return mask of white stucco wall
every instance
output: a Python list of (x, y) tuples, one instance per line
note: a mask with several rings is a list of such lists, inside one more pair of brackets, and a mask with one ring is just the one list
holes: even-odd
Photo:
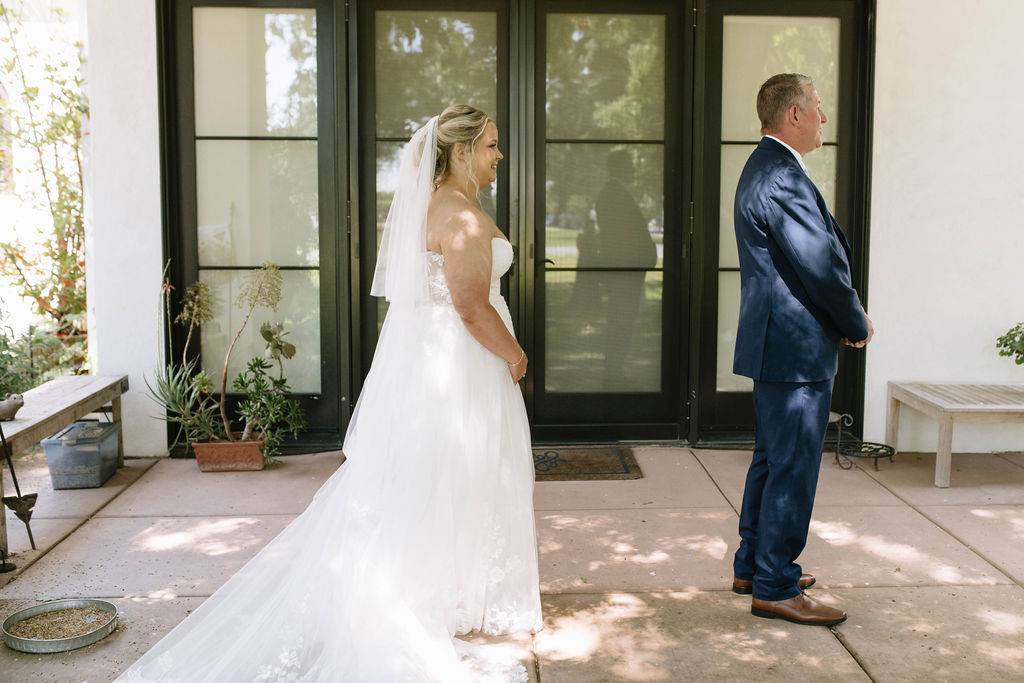
[(126, 454), (138, 456), (161, 455), (166, 452), (166, 426), (152, 417), (155, 406), (146, 395), (143, 373), (149, 376), (161, 361), (159, 309), (163, 257), (162, 245), (156, 29), (156, 13), (154, 0), (84, 0), (87, 28), (85, 35), (87, 91), (91, 106), (86, 164), (87, 278), (89, 318), (89, 345), (95, 374), (128, 374), (131, 390), (123, 399), (123, 426)]
[[(1024, 80), (1024, 43), (1019, 36), (1024, 20), (1024, 3), (1019, 0), (975, 0), (968, 8), (925, 0), (878, 0), (874, 109), (869, 291), (869, 311), (877, 331), (868, 351), (865, 402), (865, 439), (880, 441), (884, 439), (887, 380), (1024, 382), (1024, 368), (996, 354), (995, 339), (1024, 317), (1024, 177), (1018, 156), (1024, 147), (1024, 99), (1018, 87)], [(1024, 425), (960, 425), (954, 429), (954, 452), (1024, 451)], [(937, 439), (935, 422), (912, 410), (904, 408), (899, 439), (900, 450), (934, 451)]]

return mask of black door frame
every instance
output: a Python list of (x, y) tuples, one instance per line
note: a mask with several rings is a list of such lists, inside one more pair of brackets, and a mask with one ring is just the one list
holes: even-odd
[[(666, 80), (677, 74), (665, 130), (666, 186), (676, 180), (679, 193), (666, 193), (666, 224), (671, 211), (681, 228), (665, 249), (679, 264), (673, 272), (666, 261), (663, 333), (679, 341), (673, 361), (662, 365), (676, 391), (666, 401), (663, 422), (652, 423), (583, 419), (576, 423), (534, 425), (535, 437), (566, 440), (641, 439), (684, 440), (695, 444), (750, 441), (752, 420), (744, 418), (750, 398), (745, 393), (722, 401), (714, 392), (714, 362), (717, 298), (718, 137), (712, 129), (720, 119), (720, 90), (714, 73), (721, 60), (721, 17), (724, 13), (842, 16), (842, 61), (840, 109), (848, 134), (836, 164), (846, 181), (838, 183), (835, 212), (854, 246), (854, 283), (867, 301), (871, 127), (875, 0), (688, 0), (678, 3), (643, 0), (626, 4), (605, 0), (486, 0), (486, 8), (499, 7), (504, 67), (499, 66), (499, 123), (509, 158), (500, 181), (501, 226), (519, 250), (507, 287), (513, 317), (525, 349), (536, 358), (544, 334), (537, 324), (537, 280), (544, 272), (536, 264), (543, 242), (538, 173), (543, 164), (542, 118), (536, 115), (544, 100), (543, 22), (546, 11), (633, 13), (673, 8), (667, 33), (675, 32), (682, 39), (667, 42)], [(373, 192), (366, 189), (366, 146), (373, 138), (373, 102), (372, 33), (366, 34), (365, 14), (378, 7), (425, 9), (415, 0), (157, 0), (164, 233), (165, 254), (172, 257), (171, 278), (183, 286), (199, 277), (195, 253), (195, 164), (190, 23), (185, 18), (193, 6), (318, 8), (318, 89), (321, 94), (318, 123), (321, 239), (321, 330), (324, 362), (322, 395), (301, 397), (315, 426), (300, 444), (339, 445), (369, 362), (366, 328), (376, 328), (364, 305), (376, 255), (361, 235), (365, 221), (373, 219)], [(843, 353), (833, 405), (854, 415), (856, 432), (863, 419), (864, 353)], [(428, 9), (482, 9), (474, 0), (438, 0)], [(533, 372), (523, 384), (530, 416), (537, 414)]]
[[(321, 389), (320, 394), (296, 394), (311, 425), (298, 439), (285, 439), (284, 450), (338, 448), (341, 444), (341, 437), (349, 416), (350, 394), (346, 383), (341, 380), (346, 369), (352, 320), (347, 314), (348, 282), (340, 273), (349, 251), (344, 195), (335, 189), (349, 184), (347, 164), (349, 144), (343, 132), (348, 72), (344, 58), (346, 37), (344, 11), (337, 11), (335, 0), (157, 0), (157, 28), (162, 206), (165, 257), (170, 259), (168, 275), (177, 288), (172, 293), (172, 307), (177, 311), (186, 285), (198, 280), (200, 267), (198, 262), (195, 127), (192, 28), (192, 9), (199, 7), (315, 9), (317, 18), (317, 90), (334, 96), (319, 98), (317, 111), (319, 248)], [(176, 325), (164, 347), (168, 358), (184, 344), (185, 331)], [(231, 413), (239, 398), (230, 397)], [(218, 270), (246, 269), (219, 266)]]
[[(693, 33), (687, 5), (669, 0), (637, 0), (626, 5), (608, 0), (539, 0), (532, 15), (533, 95), (532, 120), (532, 223), (529, 266), (534, 270), (528, 274), (525, 296), (532, 306), (525, 320), (530, 327), (534, 364), (528, 391), (531, 396), (534, 440), (591, 441), (630, 439), (678, 440), (686, 431), (689, 417), (686, 357), (689, 301), (682, 287), (690, 278), (688, 253), (692, 226), (689, 217), (693, 188), (691, 169), (684, 162), (692, 148)], [(541, 390), (545, 369), (540, 363), (545, 341), (544, 296), (545, 261), (544, 174), (547, 137), (537, 133), (545, 129), (546, 37), (546, 17), (548, 13), (612, 14), (656, 14), (665, 16), (665, 43), (664, 220), (663, 272), (661, 323), (661, 391), (657, 393), (617, 393), (601, 394), (567, 393), (548, 395)]]
[[(871, 141), (870, 120), (873, 73), (874, 0), (790, 0), (771, 4), (758, 0), (699, 0), (699, 17), (703, 28), (698, 37), (699, 83), (698, 139), (695, 146), (694, 169), (701, 169), (695, 220), (700, 229), (696, 231), (694, 249), (695, 265), (693, 337), (697, 353), (694, 392), (696, 416), (688, 440), (694, 444), (750, 443), (753, 439), (753, 410), (749, 392), (719, 393), (716, 389), (716, 359), (717, 343), (719, 199), (722, 37), (723, 15), (832, 16), (840, 18), (840, 71), (838, 112), (843, 125), (838, 142), (835, 214), (854, 250), (853, 282), (867, 307), (867, 291)], [(859, 434), (863, 423), (864, 378), (864, 351), (842, 351), (833, 396), (833, 409), (853, 415), (853, 431)]]

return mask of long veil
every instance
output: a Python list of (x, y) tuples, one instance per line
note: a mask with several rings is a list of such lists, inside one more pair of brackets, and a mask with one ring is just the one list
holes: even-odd
[[(326, 482), (303, 513), (126, 672), (118, 681), (174, 683), (238, 683), (290, 681), (314, 683), (527, 682), (527, 672), (512, 651), (456, 639), (455, 634), (477, 632), (495, 635), (539, 630), (541, 622), (532, 498), (533, 471), (527, 418), (520, 391), (510, 380), (505, 361), (486, 350), (469, 333), (451, 305), (420, 304), (428, 295), (428, 260), (425, 241), (426, 211), (432, 191), (437, 122), (434, 118), (416, 134), (403, 152), (398, 188), (386, 225), (372, 292), (392, 302), (344, 441), (345, 463)], [(509, 315), (498, 294), (495, 302)]]
[(382, 296), (392, 303), (417, 303), (427, 300), (426, 263), (422, 255), (426, 250), (426, 229), (427, 211), (434, 184), (438, 117), (434, 116), (414, 134), (402, 153), (395, 194), (386, 220), (371, 290), (372, 296)]

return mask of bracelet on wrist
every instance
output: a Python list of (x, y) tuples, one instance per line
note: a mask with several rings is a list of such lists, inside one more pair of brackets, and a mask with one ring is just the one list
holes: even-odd
[(521, 355), (517, 361), (513, 363), (511, 362), (508, 363), (509, 366), (514, 367), (520, 364), (525, 358), (525, 350), (523, 350), (521, 354)]

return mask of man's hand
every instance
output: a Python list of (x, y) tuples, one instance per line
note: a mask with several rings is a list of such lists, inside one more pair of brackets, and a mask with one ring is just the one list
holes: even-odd
[(843, 338), (843, 343), (854, 348), (864, 348), (871, 340), (874, 333), (873, 325), (870, 319), (865, 312), (865, 317), (868, 329), (868, 336), (863, 340), (856, 342), (851, 342), (847, 339)]

